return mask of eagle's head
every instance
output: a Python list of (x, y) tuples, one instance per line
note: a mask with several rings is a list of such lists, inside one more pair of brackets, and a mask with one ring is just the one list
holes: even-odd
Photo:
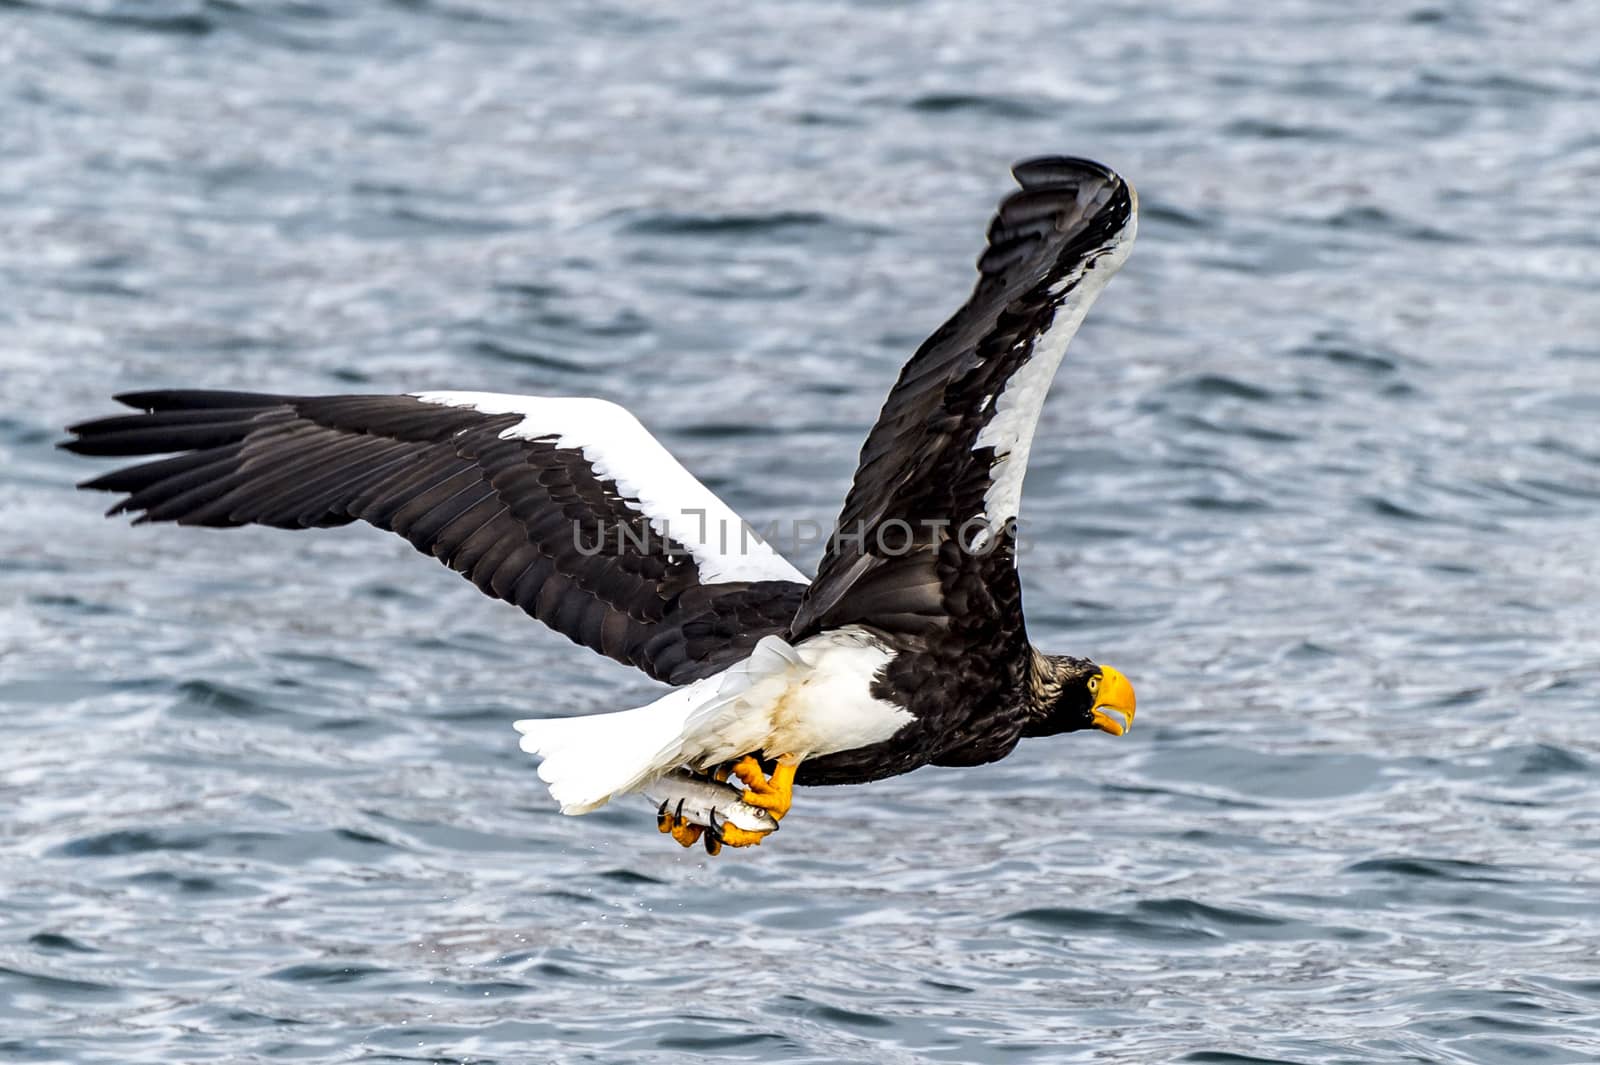
[(1024, 732), (1024, 736), (1043, 736), (1096, 727), (1119, 737), (1131, 726), (1136, 710), (1136, 698), (1132, 684), (1119, 670), (1085, 659), (1043, 654), (1035, 651), (1032, 657), (1028, 688), (1032, 719)]

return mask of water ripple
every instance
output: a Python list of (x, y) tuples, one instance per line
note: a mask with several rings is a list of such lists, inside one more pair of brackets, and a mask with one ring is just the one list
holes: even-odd
[[(248, 1061), (975, 1063), (1291, 1063), (1600, 1061), (1600, 889), (1596, 522), (1600, 520), (1595, 102), (1600, 68), (1581, 53), (1600, 31), (1593, 5), (1416, 4), (1357, 11), (1322, 5), (964, 6), (945, 0), (684, 12), (661, 6), (456, 0), (339, 5), (303, 0), (0, 0), (0, 230), (0, 697), (8, 744), (0, 791), (0, 1059), (97, 1063)], [(1103, 157), (1140, 185), (1141, 244), (1074, 344), (1039, 427), (1023, 513), (1029, 633), (1042, 647), (1113, 661), (1140, 685), (1134, 733), (1031, 740), (1004, 762), (805, 793), (779, 840), (713, 861), (662, 841), (644, 802), (561, 818), (507, 725), (518, 716), (637, 706), (654, 686), (564, 643), (382, 533), (127, 528), (70, 487), (90, 471), (51, 445), (116, 391), (183, 385), (303, 392), (453, 387), (600, 396), (626, 403), (752, 522), (831, 519), (873, 416), (906, 355), (958, 305), (1008, 163), (1044, 151)]]

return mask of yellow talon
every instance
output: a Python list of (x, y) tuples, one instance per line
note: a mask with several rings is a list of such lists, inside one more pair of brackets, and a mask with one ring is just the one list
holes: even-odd
[(719, 842), (734, 847), (742, 847), (759, 845), (768, 833), (754, 832), (747, 831), (730, 824), (719, 824), (720, 836)]
[(686, 848), (691, 847), (699, 841), (704, 831), (703, 827), (686, 821), (675, 823), (670, 832), (671, 837), (682, 846)]
[[(742, 800), (769, 812), (775, 820), (782, 818), (789, 810), (792, 800), (792, 789), (798, 761), (790, 759), (781, 759), (769, 779), (762, 771), (759, 761), (754, 756), (747, 756), (732, 766), (719, 769), (715, 776), (722, 782), (736, 776), (746, 787)], [(716, 811), (712, 810), (710, 828), (695, 824), (682, 816), (683, 801), (673, 810), (664, 801), (658, 811), (658, 829), (686, 848), (703, 841), (708, 855), (716, 856), (723, 846), (744, 847), (759, 845), (769, 832), (748, 831), (717, 817)]]
[(780, 759), (770, 778), (765, 775), (758, 760), (753, 756), (747, 755), (732, 767), (732, 772), (746, 787), (742, 800), (750, 805), (767, 810), (776, 819), (782, 819), (792, 806), (793, 783), (799, 762), (789, 759)]
[(658, 812), (658, 830), (664, 834), (670, 834), (673, 839), (685, 848), (691, 847), (699, 841), (704, 831), (703, 827), (694, 824), (680, 816), (675, 812), (670, 812), (664, 802)]

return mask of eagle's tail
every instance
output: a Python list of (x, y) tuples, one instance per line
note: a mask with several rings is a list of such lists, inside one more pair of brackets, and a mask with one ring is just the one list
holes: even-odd
[(774, 635), (762, 639), (749, 657), (724, 672), (671, 691), (648, 705), (622, 711), (582, 717), (516, 720), (514, 727), (522, 734), (521, 749), (544, 758), (538, 772), (565, 814), (581, 814), (597, 809), (613, 797), (642, 788), (659, 777), (682, 766), (700, 768), (739, 756), (751, 750), (736, 724), (743, 695), (761, 678), (785, 671), (800, 661), (792, 648)]
[(682, 761), (685, 736), (692, 718), (717, 688), (704, 680), (672, 691), (651, 704), (623, 711), (582, 717), (520, 720), (513, 725), (522, 734), (521, 749), (544, 758), (538, 773), (565, 814), (581, 814), (600, 807), (612, 797), (638, 788), (649, 780), (676, 767)]

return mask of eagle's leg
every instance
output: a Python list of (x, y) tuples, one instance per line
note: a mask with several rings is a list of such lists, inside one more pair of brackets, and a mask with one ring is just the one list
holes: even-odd
[(726, 821), (717, 822), (715, 811), (710, 812), (712, 823), (708, 828), (688, 821), (682, 815), (683, 799), (675, 810), (670, 810), (665, 800), (658, 809), (658, 828), (661, 833), (668, 834), (683, 847), (687, 848), (702, 840), (708, 855), (716, 856), (724, 844), (736, 847), (758, 845), (768, 833), (746, 831)]
[(748, 754), (732, 767), (732, 772), (746, 787), (742, 800), (750, 805), (765, 809), (777, 820), (781, 820), (791, 808), (793, 786), (799, 759), (792, 756), (780, 756), (770, 778), (763, 772), (759, 760)]
[[(793, 782), (798, 759), (786, 757), (780, 759), (770, 779), (763, 772), (759, 761), (752, 756), (747, 756), (732, 766), (720, 766), (708, 777), (721, 783), (735, 776), (746, 786), (742, 800), (769, 812), (775, 820), (782, 818), (791, 806)], [(758, 845), (770, 833), (747, 831), (727, 821), (718, 821), (714, 809), (711, 813), (711, 825), (707, 828), (689, 821), (682, 816), (683, 799), (674, 810), (664, 801), (658, 809), (658, 829), (686, 848), (702, 841), (708, 854), (716, 856), (723, 845), (742, 847)]]

